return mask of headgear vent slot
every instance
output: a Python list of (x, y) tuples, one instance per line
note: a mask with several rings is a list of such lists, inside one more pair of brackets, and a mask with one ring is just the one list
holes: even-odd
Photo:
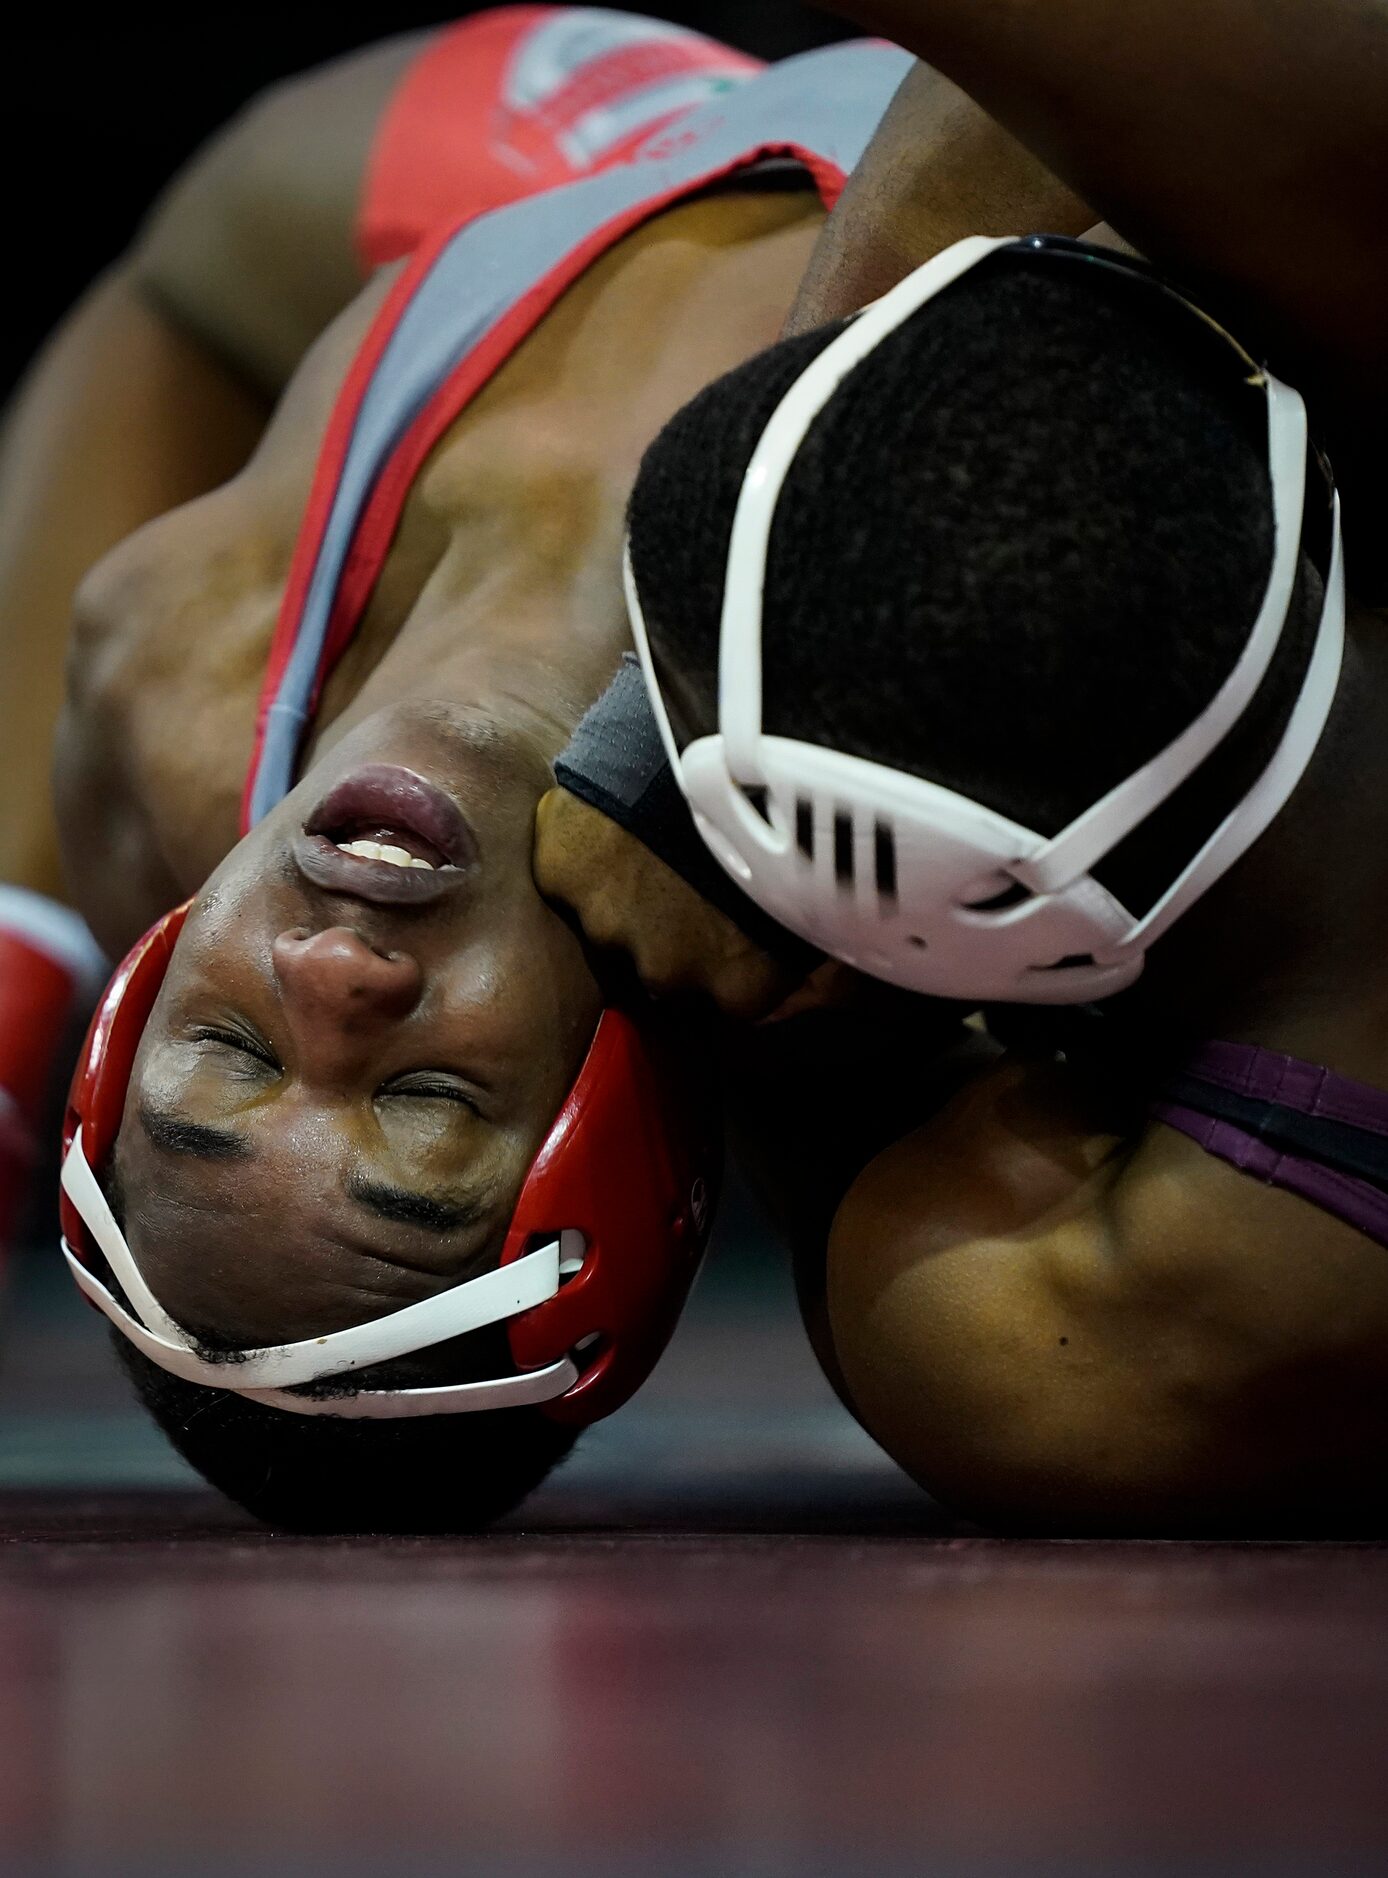
[(894, 903), (897, 897), (897, 870), (895, 837), (891, 826), (879, 819), (874, 824), (874, 868), (877, 891), (882, 900)]
[(851, 891), (855, 880), (854, 827), (851, 814), (841, 809), (835, 809), (833, 823), (833, 854), (835, 879), (843, 891)]
[(772, 825), (768, 789), (763, 785), (741, 785), (742, 794), (750, 807), (768, 826)]
[(1032, 890), (1019, 881), (1013, 880), (1000, 890), (986, 898), (967, 903), (971, 912), (980, 913), (1006, 911), (1034, 897)]

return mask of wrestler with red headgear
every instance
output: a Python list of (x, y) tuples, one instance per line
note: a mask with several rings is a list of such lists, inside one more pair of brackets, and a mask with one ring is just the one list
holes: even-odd
[(619, 1405), (647, 1372), (677, 1315), (709, 1223), (718, 1167), (695, 1051), (597, 980), (574, 932), (539, 896), (529, 871), (533, 812), (559, 751), (628, 643), (619, 569), (624, 503), (644, 446), (699, 385), (775, 336), (823, 217), (906, 68), (892, 47), (859, 43), (767, 69), (693, 34), (597, 9), (517, 8), (347, 61), (257, 104), (177, 181), (128, 258), (57, 335), (21, 397), (8, 470), (29, 487), (51, 588), (80, 579), (55, 774), (63, 856), (79, 907), (111, 958), (133, 946), (97, 1013), (68, 1109), (62, 1217), (73, 1277), (112, 1322), (140, 1392), (189, 1458), (263, 1516), (297, 1524), (470, 1525), (520, 1498), (590, 1419)]

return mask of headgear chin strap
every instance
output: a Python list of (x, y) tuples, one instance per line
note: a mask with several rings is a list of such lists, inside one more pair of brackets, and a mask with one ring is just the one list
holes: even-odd
[[(623, 572), (634, 638), (668, 757), (703, 839), (720, 864), (764, 910), (819, 948), (871, 975), (918, 992), (975, 1002), (1072, 1003), (1105, 997), (1130, 985), (1142, 970), (1146, 949), (1253, 844), (1289, 798), (1318, 743), (1336, 691), (1343, 649), (1344, 593), (1338, 498), (1328, 487), (1323, 609), (1299, 698), (1273, 757), (1255, 783), (1143, 917), (1134, 916), (1091, 874), (1094, 867), (1174, 793), (1233, 729), (1260, 687), (1287, 625), (1299, 570), (1307, 492), (1308, 438), (1303, 402), (1178, 293), (1140, 265), (1115, 254), (1045, 237), (997, 240), (975, 236), (939, 254), (854, 318), (809, 364), (773, 412), (746, 471), (731, 530), (720, 630), (718, 732), (678, 750), (661, 695), (628, 548)], [(770, 536), (781, 488), (807, 432), (849, 373), (919, 308), (979, 263), (1002, 250), (1100, 265), (1139, 277), (1226, 345), (1244, 383), (1265, 393), (1275, 544), (1266, 593), (1240, 657), (1208, 706), (1175, 740), (1057, 834), (1048, 838), (939, 784), (818, 745), (762, 733), (762, 607)]]
[[(61, 1179), (64, 1256), (81, 1291), (148, 1359), (172, 1375), (299, 1415), (392, 1419), (533, 1405), (557, 1420), (586, 1425), (618, 1407), (645, 1380), (674, 1328), (706, 1241), (717, 1162), (716, 1137), (674, 1060), (670, 1040), (612, 1008), (604, 1011), (581, 1070), (522, 1187), (497, 1269), (373, 1321), (302, 1341), (236, 1352), (229, 1360), (208, 1360), (147, 1286), (97, 1178), (118, 1135), (135, 1056), (189, 909), (170, 913), (138, 943), (119, 968), (92, 1021), (69, 1099)], [(346, 1376), (506, 1320), (517, 1374), (429, 1388), (355, 1390), (317, 1396), (293, 1393), (297, 1385)], [(98, 1273), (102, 1258), (119, 1292)]]

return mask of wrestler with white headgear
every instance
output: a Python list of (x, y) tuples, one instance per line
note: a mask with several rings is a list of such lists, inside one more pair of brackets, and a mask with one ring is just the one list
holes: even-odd
[[(1388, 1320), (1388, 1049), (1380, 1042), (1384, 663), (1371, 602), (1385, 592), (1371, 434), (1388, 398), (1378, 337), (1388, 250), (1369, 205), (1388, 158), (1375, 84), (1388, 40), (1384, 9), (1156, 8), (1113, 33), (1110, 7), (1078, 0), (1049, 9), (902, 6), (873, 14), (963, 84), (1160, 261), (1201, 281), (1178, 288), (1103, 250), (1035, 240), (950, 246), (907, 278), (913, 240), (932, 246), (929, 187), (908, 159), (934, 72), (908, 83), (830, 232), (806, 297), (808, 319), (876, 302), (844, 324), (802, 331), (695, 399), (650, 451), (630, 507), (630, 601), (654, 716), (705, 854), (761, 909), (832, 957), (891, 983), (989, 1008), (997, 1035), (1030, 1040), (861, 1175), (830, 1237), (824, 1353), (868, 1427), (924, 1482), (988, 1517), (1131, 1527), (1377, 1518)], [(619, 914), (587, 867), (593, 851), (639, 871), (613, 825), (627, 807), (588, 786), (582, 738), (562, 778), (609, 822), (552, 797), (541, 814), (540, 877), (662, 980), (698, 975), (676, 941), (684, 892), (658, 860), (643, 863), (661, 921), (655, 946), (638, 896)], [(1305, 388), (1342, 473), (1349, 608), (1339, 505), (1291, 379)], [(1017, 1009), (1098, 1002), (1100, 1023), (1020, 1023)], [(805, 1105), (843, 1103), (843, 1090), (808, 1084)], [(653, 845), (678, 871), (683, 854), (662, 828)], [(1307, 190), (1289, 200), (1287, 161)]]

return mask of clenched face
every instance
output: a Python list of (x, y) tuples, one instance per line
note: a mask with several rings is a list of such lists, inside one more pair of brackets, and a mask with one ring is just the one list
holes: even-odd
[(533, 806), (550, 779), (544, 757), (470, 709), (413, 706), (379, 712), (345, 738), (219, 866), (193, 905), (137, 1058), (115, 1156), (128, 1240), (148, 1283), (173, 1317), (214, 1346), (252, 1346), (337, 1330), (439, 1290), (495, 1261), (523, 1179), (576, 1074), (596, 1024), (601, 1000), (576, 938), (539, 897), (529, 871)]

